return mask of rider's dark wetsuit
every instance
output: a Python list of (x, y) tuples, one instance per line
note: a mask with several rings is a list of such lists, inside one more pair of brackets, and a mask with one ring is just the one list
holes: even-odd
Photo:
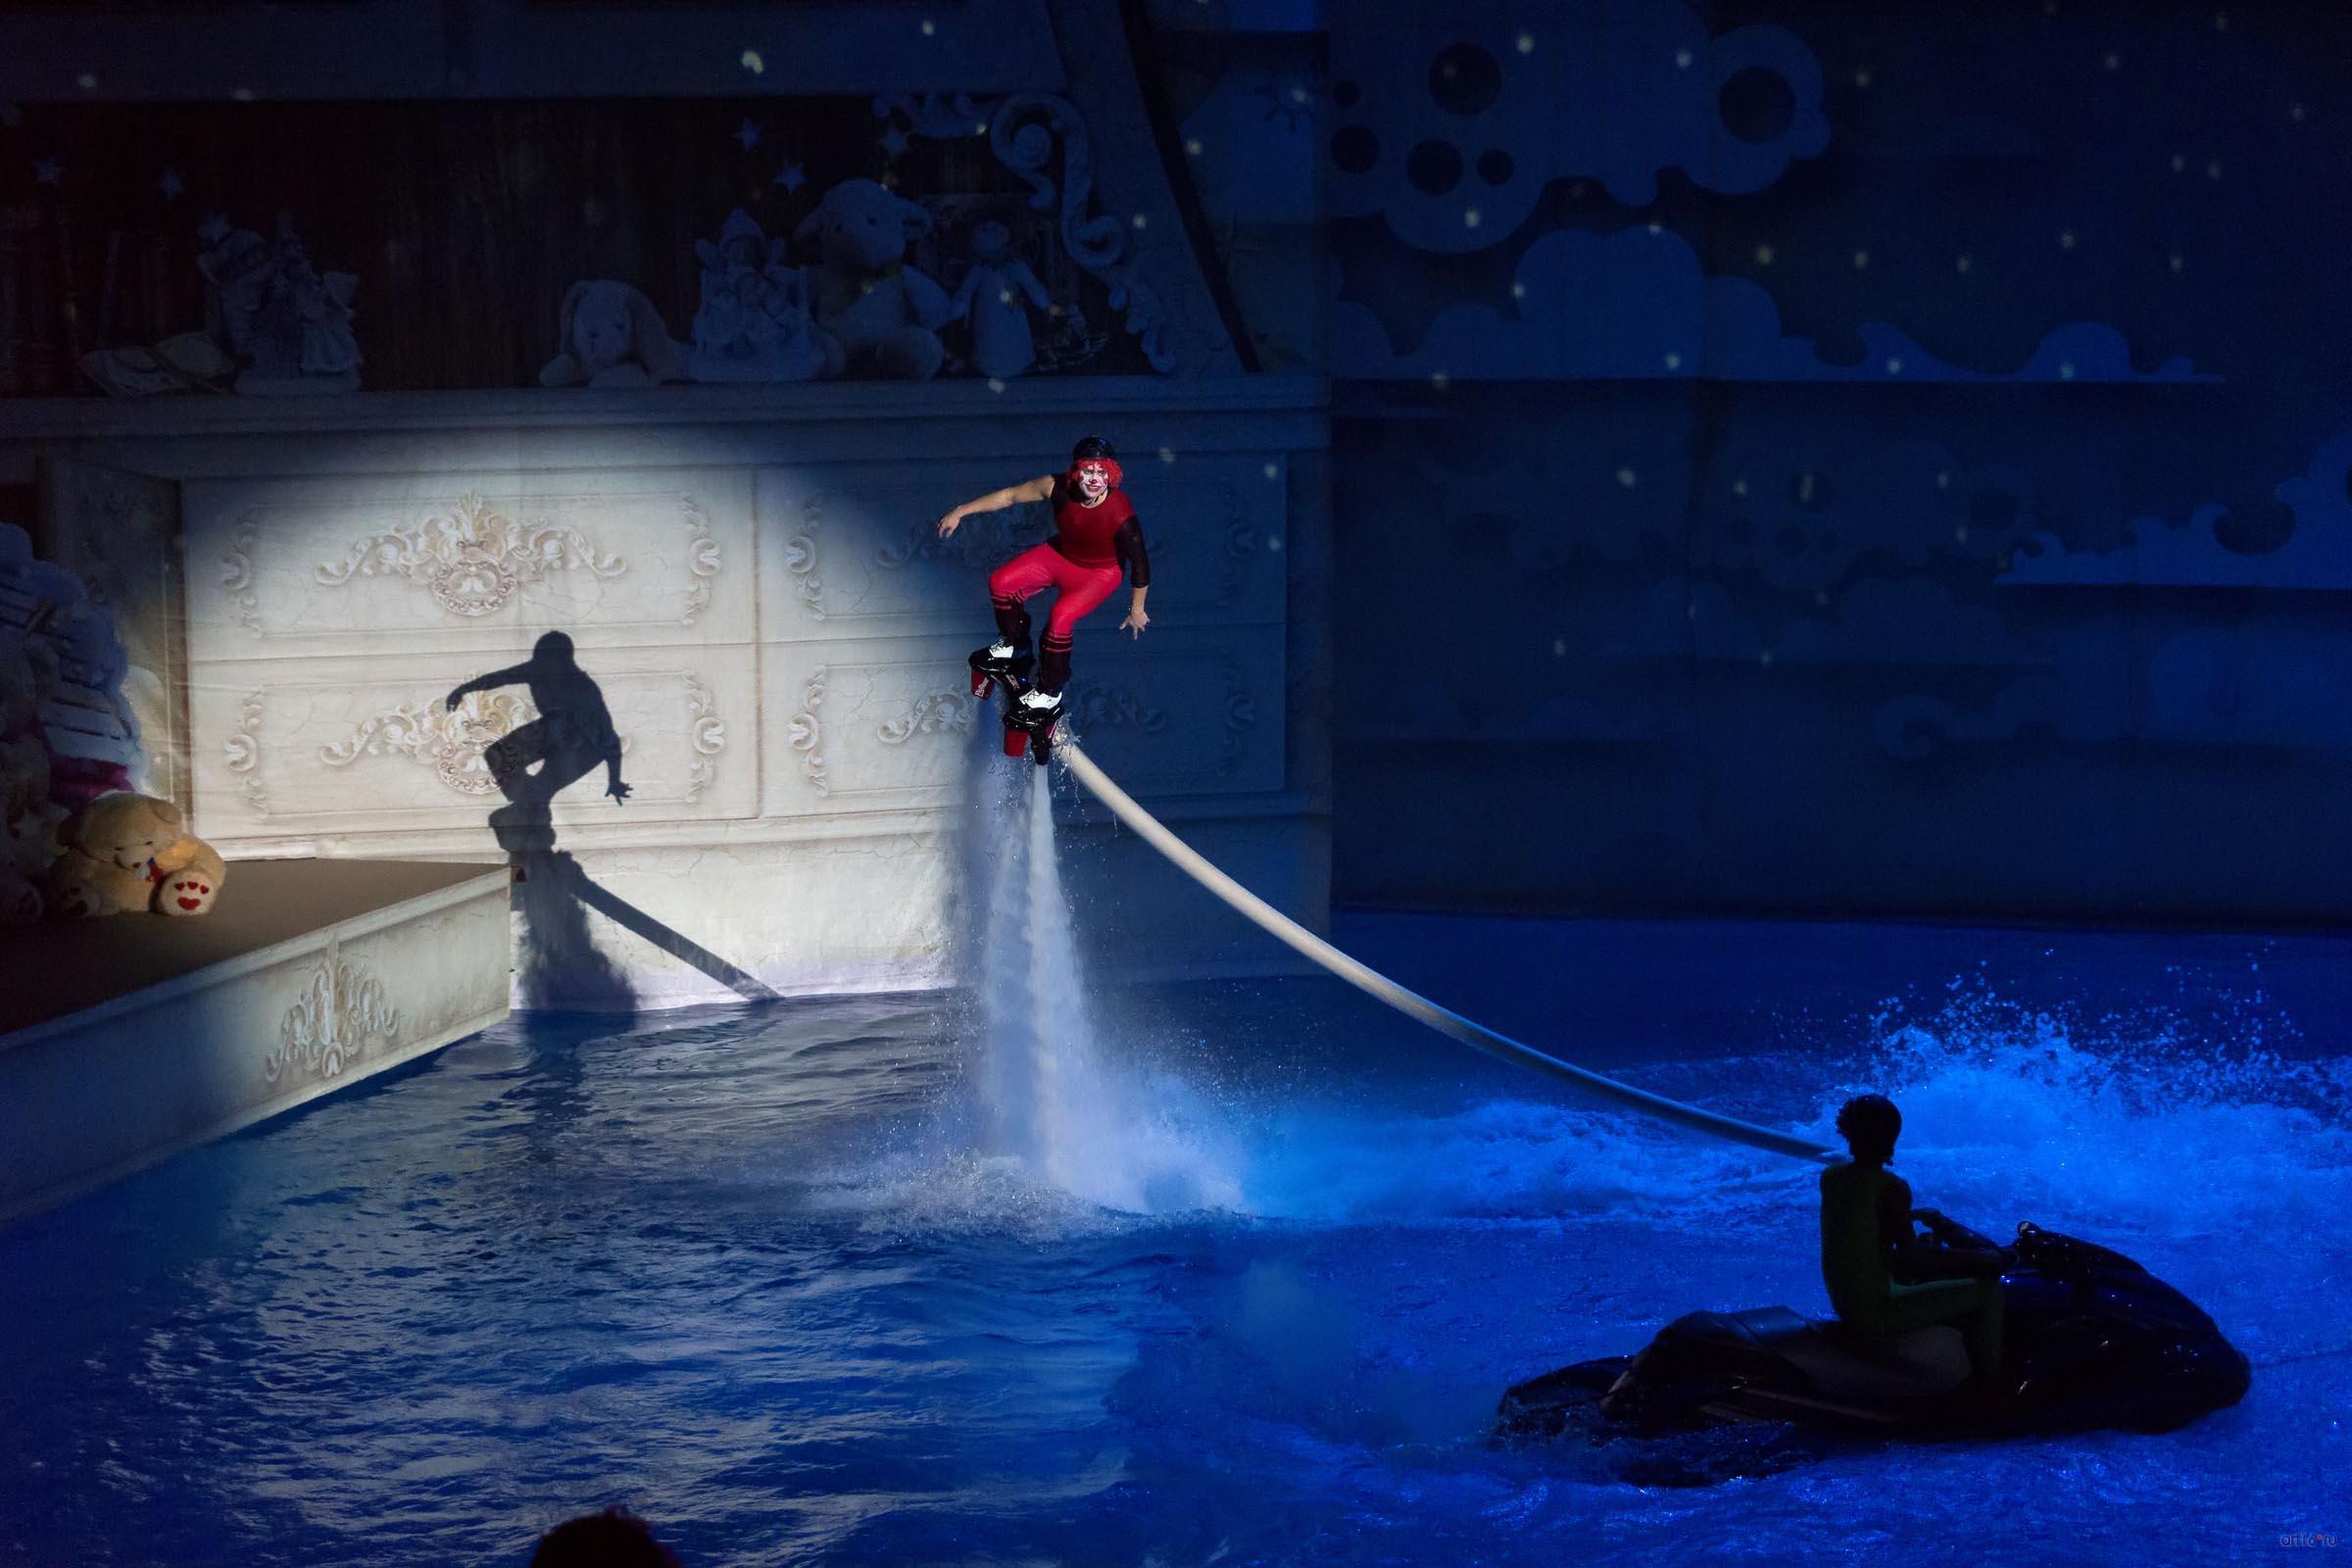
[(1821, 1175), (1822, 1270), (1830, 1298), (1841, 1322), (1870, 1336), (1889, 1338), (1935, 1324), (1951, 1323), (1964, 1331), (1973, 1371), (1982, 1385), (1999, 1377), (2004, 1298), (1999, 1279), (1948, 1278), (1906, 1284), (1896, 1280), (1891, 1266), (1912, 1243), (1912, 1195), (1907, 1183), (1874, 1162), (1851, 1161), (1829, 1166)]

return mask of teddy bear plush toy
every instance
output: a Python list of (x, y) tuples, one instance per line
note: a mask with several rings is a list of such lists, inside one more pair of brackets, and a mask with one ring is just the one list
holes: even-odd
[(226, 874), (223, 860), (209, 844), (185, 832), (182, 814), (171, 802), (124, 791), (96, 798), (74, 814), (64, 829), (65, 852), (48, 872), (49, 906), (62, 916), (91, 917), (146, 908), (170, 916), (201, 915), (211, 909)]
[(562, 352), (542, 368), (539, 381), (545, 386), (639, 387), (688, 378), (688, 349), (670, 337), (664, 323), (647, 296), (631, 285), (608, 279), (576, 282), (566, 293), (561, 310)]
[(827, 360), (845, 359), (849, 373), (918, 379), (929, 378), (940, 369), (945, 352), (937, 330), (950, 317), (948, 295), (934, 279), (902, 262), (907, 246), (931, 229), (929, 213), (868, 178), (850, 178), (830, 187), (816, 209), (795, 229), (794, 240), (804, 251), (814, 245), (817, 260), (810, 266), (816, 325), (832, 341)]

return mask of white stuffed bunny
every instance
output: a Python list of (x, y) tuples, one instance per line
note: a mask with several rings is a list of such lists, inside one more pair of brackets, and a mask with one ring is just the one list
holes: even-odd
[(566, 292), (562, 309), (562, 338), (565, 349), (542, 368), (539, 381), (545, 386), (638, 387), (687, 378), (687, 348), (671, 339), (662, 320), (645, 294), (631, 285), (612, 280), (587, 280), (576, 283)]

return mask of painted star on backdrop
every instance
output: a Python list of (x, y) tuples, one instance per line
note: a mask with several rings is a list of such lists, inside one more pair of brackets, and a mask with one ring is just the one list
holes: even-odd
[(907, 138), (903, 130), (894, 124), (881, 139), (881, 146), (893, 157), (899, 156), (907, 145)]
[(790, 194), (795, 193), (806, 181), (806, 176), (799, 163), (795, 161), (785, 163), (773, 177), (771, 183), (781, 186)]
[(158, 188), (167, 201), (176, 200), (185, 190), (184, 182), (177, 171), (167, 168), (158, 181)]
[(745, 152), (749, 152), (760, 142), (762, 132), (760, 125), (747, 117), (742, 122), (734, 136)]
[(39, 159), (33, 161), (36, 183), (56, 186), (60, 185), (63, 170), (62, 165), (54, 159)]

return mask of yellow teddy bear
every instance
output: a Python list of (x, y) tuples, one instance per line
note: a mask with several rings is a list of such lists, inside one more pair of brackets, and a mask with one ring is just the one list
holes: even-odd
[(62, 835), (68, 848), (49, 871), (49, 905), (56, 913), (70, 917), (93, 917), (143, 908), (171, 916), (201, 915), (211, 908), (225, 876), (225, 863), (211, 846), (184, 831), (184, 817), (172, 802), (133, 793), (120, 792), (96, 797), (74, 814)]

